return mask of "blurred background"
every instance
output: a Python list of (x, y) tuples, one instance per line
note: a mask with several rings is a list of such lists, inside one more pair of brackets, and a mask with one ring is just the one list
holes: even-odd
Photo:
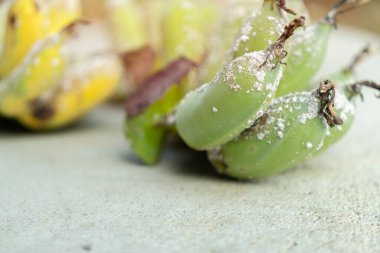
[[(346, 24), (364, 29), (380, 34), (380, 17), (379, 13), (380, 9), (380, 0), (372, 0), (369, 4), (364, 5), (352, 12), (346, 13), (338, 18), (339, 22), (343, 24)], [(321, 18), (326, 12), (337, 0), (305, 0), (305, 1), (311, 12), (313, 19)]]
[[(379, 13), (380, 9), (380, 0), (372, 0), (371, 2), (366, 4), (362, 6), (358, 9), (352, 12), (346, 13), (339, 18), (339, 22), (357, 27), (371, 31), (380, 34), (380, 17)], [(337, 0), (304, 0), (310, 10), (313, 19), (317, 19), (323, 16), (326, 12)], [(92, 14), (98, 16), (102, 16), (102, 10), (95, 7), (101, 5), (102, 0), (82, 0), (86, 10), (91, 10)]]

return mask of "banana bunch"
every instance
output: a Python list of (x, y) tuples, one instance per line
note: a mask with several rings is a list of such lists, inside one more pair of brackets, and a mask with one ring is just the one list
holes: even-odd
[[(138, 22), (144, 26), (134, 26), (135, 30), (125, 29), (124, 38), (130, 38), (124, 40), (125, 48), (130, 48), (127, 52), (121, 54), (126, 70), (126, 75), (131, 74), (133, 81), (128, 83), (133, 86), (132, 91), (128, 96), (126, 105), (128, 114), (126, 125), (126, 135), (131, 141), (132, 149), (146, 162), (151, 164), (156, 162), (169, 131), (165, 125), (160, 125), (173, 111), (183, 96), (190, 90), (199, 85), (196, 81), (199, 67), (206, 57), (212, 45), (207, 41), (216, 22), (221, 5), (218, 1), (209, 2), (198, 0), (175, 0), (157, 1), (143, 0), (135, 2), (136, 13), (142, 13), (143, 22)], [(114, 22), (120, 26), (127, 26), (126, 23)], [(113, 26), (118, 31), (123, 30), (117, 26)], [(137, 29), (137, 27), (145, 27), (145, 29)], [(135, 35), (139, 30), (140, 36)], [(136, 40), (137, 37), (145, 39)], [(129, 20), (123, 18), (124, 22)], [(144, 77), (139, 76), (140, 72)], [(117, 11), (121, 11), (120, 7)], [(141, 42), (145, 41), (145, 45)]]
[[(95, 11), (91, 4), (92, 0), (83, 0), (85, 12), (88, 17), (94, 17), (106, 27), (113, 39), (115, 48), (119, 53), (124, 64), (125, 70), (125, 80), (115, 97), (123, 99), (136, 89), (148, 77), (164, 68), (173, 61), (182, 56), (198, 64), (203, 62), (214, 48), (209, 39), (222, 14), (222, 9), (227, 8), (227, 3), (243, 1), (241, 0), (215, 0), (211, 1), (191, 0), (97, 0), (98, 6)], [(243, 0), (248, 2), (260, 2), (263, 0)], [(231, 38), (227, 39), (232, 42)]]
[(16, 119), (29, 128), (37, 130), (44, 130), (58, 128), (69, 124), (110, 95), (119, 82), (122, 72), (119, 60), (109, 49), (108, 42), (99, 35), (94, 34), (97, 30), (81, 20), (81, 11), (80, 2), (76, 0), (65, 1), (61, 0), (50, 1), (46, 0), (8, 0), (0, 3), (0, 114), (7, 117)]
[[(289, 1), (263, 0), (260, 9), (241, 0), (236, 0), (236, 8), (230, 8), (224, 11), (232, 15), (222, 15), (222, 20), (214, 36), (220, 38), (209, 42), (217, 50), (205, 49), (208, 54), (201, 63), (200, 68), (199, 82), (204, 84), (181, 93), (173, 83), (177, 83), (179, 75), (173, 77), (166, 72), (185, 73), (193, 65), (180, 62), (162, 72), (137, 90), (127, 103), (127, 110), (129, 117), (126, 132), (134, 151), (141, 160), (148, 164), (157, 163), (168, 129), (176, 134), (193, 150), (207, 152), (210, 161), (220, 173), (239, 179), (247, 180), (264, 178), (290, 169), (325, 150), (338, 141), (348, 132), (354, 120), (356, 98), (360, 97), (362, 86), (380, 90), (380, 84), (369, 80), (356, 80), (354, 76), (355, 66), (369, 54), (370, 49), (364, 49), (346, 69), (332, 75), (321, 82), (318, 89), (309, 90), (310, 84), (325, 59), (330, 35), (336, 25), (337, 16), (364, 3), (359, 0), (339, 0), (323, 19), (305, 28), (308, 13), (302, 1), (298, 0)], [(203, 44), (201, 38), (188, 39), (182, 44), (174, 41), (181, 41), (183, 34), (181, 29), (188, 17), (176, 17), (177, 22), (165, 22), (176, 34), (165, 41), (164, 46), (168, 46), (170, 55), (182, 55), (191, 59), (196, 67), (199, 63), (200, 50), (194, 50)], [(182, 0), (167, 1), (172, 8)], [(237, 11), (239, 6), (252, 8), (243, 8), (242, 12)], [(232, 13), (240, 13), (246, 18)], [(168, 28), (166, 36), (171, 33)]]

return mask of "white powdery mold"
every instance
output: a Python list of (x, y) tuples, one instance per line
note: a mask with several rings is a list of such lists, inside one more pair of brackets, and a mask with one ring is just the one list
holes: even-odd
[[(317, 34), (314, 29), (317, 29), (317, 26), (310, 26), (312, 27), (307, 27), (306, 26), (305, 31), (296, 31), (294, 36), (289, 40), (289, 49), (292, 53), (293, 58), (295, 55), (295, 59), (294, 59), (296, 64), (301, 64), (304, 52), (308, 52), (308, 53), (312, 52), (313, 49), (314, 51), (314, 43), (316, 39), (315, 36)], [(312, 62), (308, 62), (307, 64), (313, 64)]]
[(230, 86), (231, 90), (236, 91), (243, 89), (242, 88), (240, 84), (236, 83), (232, 83)]
[(306, 148), (308, 149), (312, 149), (314, 145), (310, 142), (306, 142), (305, 145)]
[(262, 110), (258, 110), (254, 116), (246, 122), (246, 129), (250, 128), (254, 128), (254, 125), (256, 121), (257, 120), (262, 117), (265, 113), (265, 111), (261, 109)]
[(326, 138), (323, 138), (321, 142), (317, 145), (316, 149), (317, 151), (321, 150), (324, 145), (324, 139)]
[[(247, 53), (242, 56), (235, 59), (226, 65), (225, 66), (223, 72), (223, 78), (224, 82), (228, 82), (232, 90), (237, 90), (241, 88), (235, 81), (236, 79), (236, 74), (248, 74), (254, 77), (258, 82), (252, 85), (254, 89), (255, 87), (258, 91), (262, 89), (256, 84), (263, 83), (265, 80), (266, 73), (264, 68), (260, 68), (260, 65), (265, 61), (266, 55), (263, 51), (259, 51), (257, 52)], [(230, 83), (232, 80), (232, 84)]]
[(255, 36), (256, 34), (252, 34), (253, 28), (251, 24), (253, 19), (254, 20), (261, 12), (262, 11), (258, 11), (256, 12), (255, 12), (247, 18), (244, 22), (243, 26), (241, 27), (239, 35), (238, 35), (232, 48), (232, 52), (237, 52), (239, 48), (241, 45), (242, 44), (248, 41), (249, 41), (250, 38)]
[[(308, 108), (307, 107), (307, 112), (300, 115), (299, 118), (300, 123), (305, 124), (306, 124), (306, 122), (319, 116), (319, 107), (320, 103), (319, 99), (312, 95), (312, 93), (308, 92), (303, 95), (299, 97), (300, 99), (298, 100), (302, 103), (306, 103)], [(298, 108), (297, 105), (296, 108)]]
[(356, 112), (354, 105), (349, 101), (345, 95), (342, 90), (337, 89), (335, 100), (334, 102), (335, 108), (336, 111), (339, 112), (339, 117), (344, 121), (348, 119), (351, 116), (355, 115), (355, 110)]
[(260, 132), (258, 133), (257, 134), (257, 139), (260, 141), (264, 140), (265, 136), (266, 137), (265, 133), (261, 132)]
[(267, 82), (266, 86), (265, 86), (267, 91), (271, 92), (275, 92), (277, 89), (277, 85), (276, 84), (268, 83)]
[[(233, 70), (230, 65), (227, 65), (224, 72), (224, 81), (227, 82), (233, 80), (235, 80), (235, 76), (234, 75)], [(241, 67), (240, 65), (239, 69)]]
[(262, 83), (260, 82), (255, 82), (253, 85), (254, 90), (258, 91), (256, 92), (262, 91), (263, 87)]
[(277, 126), (279, 130), (284, 131), (285, 129), (285, 123), (286, 123), (285, 119), (281, 118), (280, 117), (277, 121)]

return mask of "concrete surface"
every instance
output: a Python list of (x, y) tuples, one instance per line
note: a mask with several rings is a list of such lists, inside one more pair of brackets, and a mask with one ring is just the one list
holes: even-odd
[[(259, 182), (243, 183), (225, 179), (215, 173), (202, 155), (190, 156), (182, 151), (167, 150), (160, 166), (147, 167), (138, 163), (131, 154), (121, 132), (123, 112), (107, 106), (98, 109), (77, 125), (67, 130), (53, 133), (34, 134), (0, 125), (0, 252), (113, 252), (329, 252), (380, 252), (380, 105), (371, 92), (359, 107), (357, 120), (352, 130), (345, 139), (326, 153), (287, 173)], [(379, 44), (379, 38), (363, 33), (344, 29), (334, 35), (324, 73), (338, 69), (352, 57), (352, 53), (369, 41), (374, 41)], [(360, 69), (360, 77), (380, 80), (380, 56), (363, 65)]]

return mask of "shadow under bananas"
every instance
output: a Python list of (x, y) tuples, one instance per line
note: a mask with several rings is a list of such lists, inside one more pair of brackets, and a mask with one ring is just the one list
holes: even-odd
[(57, 129), (50, 130), (46, 131), (35, 131), (27, 128), (15, 120), (6, 118), (0, 116), (0, 138), (5, 135), (9, 136), (24, 135), (53, 135), (65, 133), (74, 131), (83, 130), (96, 127), (96, 125), (88, 119), (82, 119), (75, 122), (67, 126)]
[(0, 116), (0, 133), (20, 133), (31, 132), (28, 130), (20, 124), (17, 121), (8, 119)]

